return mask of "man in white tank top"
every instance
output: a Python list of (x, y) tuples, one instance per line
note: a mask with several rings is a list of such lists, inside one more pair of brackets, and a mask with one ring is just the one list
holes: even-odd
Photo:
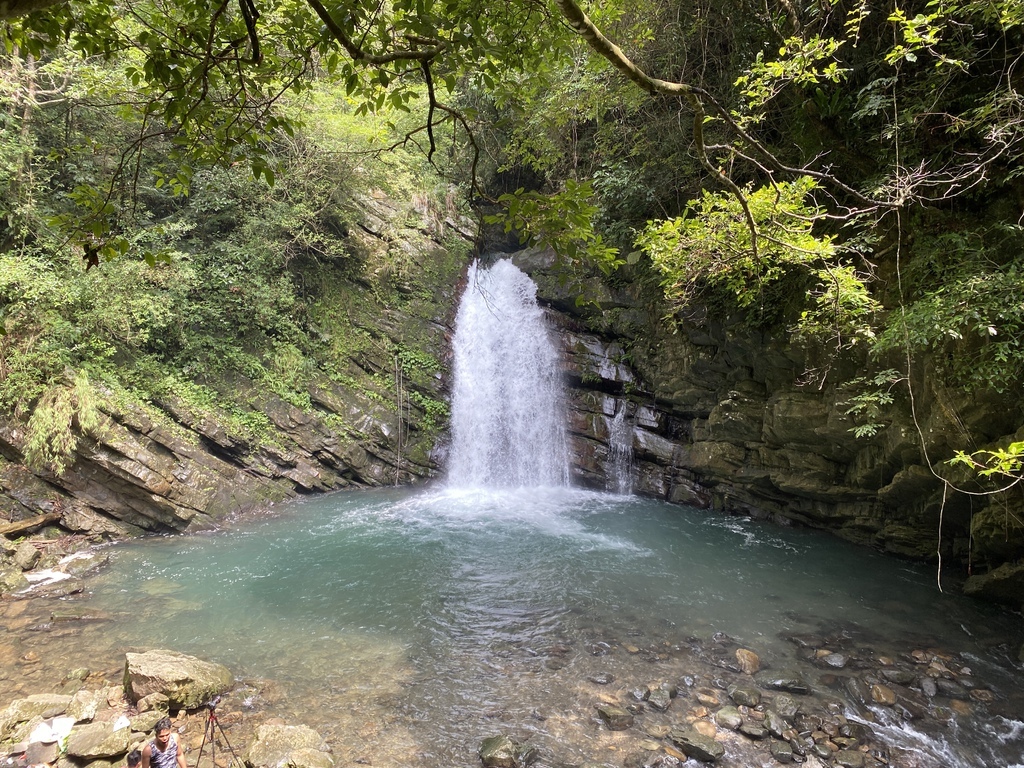
[(170, 718), (161, 718), (154, 727), (154, 739), (147, 743), (142, 750), (141, 768), (187, 768), (183, 750), (177, 738), (172, 732)]

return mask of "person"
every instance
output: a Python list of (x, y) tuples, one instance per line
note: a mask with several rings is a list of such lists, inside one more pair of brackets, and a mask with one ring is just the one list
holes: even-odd
[(156, 722), (154, 729), (154, 739), (147, 743), (141, 751), (141, 768), (187, 768), (183, 750), (176, 736), (172, 732), (170, 719), (165, 717)]
[(142, 758), (141, 750), (135, 749), (126, 754), (126, 764), (127, 768), (139, 768)]

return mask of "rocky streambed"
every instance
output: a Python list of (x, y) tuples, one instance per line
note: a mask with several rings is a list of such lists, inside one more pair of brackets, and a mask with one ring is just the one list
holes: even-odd
[[(62, 651), (102, 632), (107, 617), (89, 610), (88, 572), (104, 563), (103, 549), (58, 555), (79, 542), (33, 542), (40, 568), (24, 571), (37, 587), (6, 594), (0, 602), (0, 621), (6, 629), (0, 648), (0, 747), (9, 765), (48, 764), (58, 768), (107, 768), (122, 764), (128, 750), (142, 741), (158, 716), (170, 714), (186, 748), (190, 767), (215, 757), (218, 768), (240, 761), (253, 768), (288, 764), (297, 768), (360, 764), (384, 766), (486, 765), (513, 768), (520, 765), (666, 767), (699, 762), (739, 767), (784, 765), (911, 768), (1014, 765), (1024, 750), (1024, 692), (1011, 655), (1020, 638), (992, 637), (993, 659), (1005, 655), (1003, 668), (958, 648), (880, 636), (855, 624), (832, 623), (815, 632), (780, 632), (785, 650), (754, 648), (708, 627), (706, 632), (683, 631), (666, 621), (659, 630), (622, 631), (587, 625), (555, 642), (510, 644), (496, 649), (488, 662), (495, 676), (514, 676), (523, 699), (495, 702), (480, 694), (475, 712), (455, 714), (414, 699), (433, 683), (410, 675), (396, 687), (383, 669), (371, 670), (355, 701), (327, 687), (307, 699), (291, 701), (278, 680), (220, 672), (220, 680), (187, 699), (167, 680), (140, 688), (130, 660), (151, 649), (129, 648), (120, 655), (101, 650), (85, 667)], [(217, 708), (216, 756), (208, 743), (211, 711), (202, 704), (215, 693), (226, 693)], [(53, 738), (56, 720), (69, 729), (65, 739)]]

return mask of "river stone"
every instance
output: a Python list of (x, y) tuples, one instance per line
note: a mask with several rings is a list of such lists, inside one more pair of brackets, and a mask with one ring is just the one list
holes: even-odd
[(916, 678), (915, 674), (908, 670), (893, 668), (880, 669), (880, 676), (889, 682), (904, 686), (912, 684)]
[(73, 718), (76, 723), (93, 720), (99, 708), (101, 699), (100, 695), (96, 692), (83, 689), (79, 689), (72, 697), (66, 711), (67, 716)]
[(30, 541), (26, 540), (21, 543), (14, 552), (13, 559), (14, 563), (24, 571), (31, 570), (39, 560), (40, 556), (40, 552)]
[(672, 698), (669, 690), (663, 687), (659, 687), (651, 692), (648, 698), (648, 704), (654, 709), (660, 711), (664, 711), (668, 709), (671, 704)]
[(887, 686), (880, 684), (876, 684), (871, 687), (871, 697), (874, 702), (880, 705), (887, 706), (893, 706), (896, 702), (896, 695), (894, 691)]
[(319, 733), (307, 726), (280, 725), (265, 724), (257, 727), (254, 738), (243, 757), (243, 761), (248, 768), (280, 768), (285, 765), (291, 768), (331, 768), (334, 764), (332, 759), (325, 749), (323, 740)]
[(648, 700), (652, 690), (646, 686), (641, 686), (630, 690), (630, 697), (639, 702)]
[(740, 648), (735, 651), (735, 655), (740, 668), (745, 674), (752, 675), (759, 671), (760, 667), (760, 657), (754, 652), (744, 648)]
[(935, 681), (929, 677), (922, 677), (919, 681), (919, 686), (923, 694), (929, 698), (934, 698), (938, 693), (938, 687)]
[(799, 711), (799, 706), (796, 700), (792, 697), (786, 694), (776, 694), (773, 698), (771, 703), (772, 707), (779, 715), (785, 719), (790, 720), (796, 716)]
[(843, 685), (851, 697), (857, 702), (863, 706), (868, 706), (872, 703), (871, 692), (867, 685), (858, 678), (849, 677), (842, 680)]
[(761, 698), (761, 692), (755, 688), (737, 685), (731, 685), (727, 690), (728, 695), (736, 705), (755, 707), (759, 705)]
[(521, 744), (505, 734), (500, 734), (483, 740), (479, 749), (479, 755), (485, 768), (522, 768), (529, 765), (535, 761), (538, 754), (536, 748)]
[(619, 706), (608, 704), (597, 705), (598, 714), (610, 730), (624, 730), (630, 728), (634, 722), (634, 716), (628, 711)]
[(788, 763), (793, 762), (794, 754), (792, 746), (788, 743), (783, 741), (773, 740), (770, 745), (770, 751), (775, 760), (782, 763)]
[(834, 754), (833, 759), (836, 766), (841, 766), (844, 768), (863, 768), (865, 762), (864, 753), (854, 750), (842, 750)]
[(702, 704), (709, 707), (716, 707), (721, 705), (721, 701), (717, 691), (711, 688), (705, 687), (701, 687), (696, 690), (695, 694), (698, 701)]
[(967, 698), (968, 694), (967, 690), (960, 684), (955, 681), (943, 678), (939, 678), (935, 680), (938, 691), (942, 694), (951, 698), (962, 699)]
[(118, 756), (127, 752), (129, 744), (130, 728), (124, 727), (113, 730), (111, 722), (99, 722), (75, 726), (67, 739), (66, 752), (69, 756), (90, 759)]
[(754, 722), (745, 722), (739, 727), (739, 732), (755, 740), (761, 740), (766, 738), (769, 736), (769, 732), (766, 728), (759, 724)]
[(739, 729), (743, 722), (743, 717), (737, 708), (732, 706), (722, 707), (714, 716), (716, 724), (723, 728), (730, 730), (735, 730)]
[(27, 587), (29, 583), (22, 570), (14, 564), (8, 564), (0, 567), (0, 594), (12, 593)]
[(778, 738), (782, 738), (783, 733), (787, 730), (789, 726), (779, 713), (770, 708), (765, 710), (765, 714), (764, 725), (772, 735)]
[(154, 693), (162, 693), (167, 696), (170, 708), (196, 709), (214, 696), (225, 692), (232, 687), (234, 680), (230, 670), (223, 666), (170, 650), (154, 650), (143, 653), (127, 653), (124, 677), (124, 691), (130, 701), (135, 702)]
[(725, 751), (723, 746), (713, 739), (703, 735), (691, 728), (674, 728), (670, 733), (670, 738), (681, 750), (686, 756), (704, 762), (714, 762), (724, 756)]
[(821, 660), (823, 664), (829, 667), (837, 669), (842, 669), (846, 667), (849, 662), (849, 657), (844, 654), (834, 652), (826, 655)]
[(759, 686), (766, 689), (791, 693), (801, 694), (801, 695), (809, 693), (810, 688), (802, 678), (796, 675), (789, 673), (760, 672), (755, 676), (755, 680)]

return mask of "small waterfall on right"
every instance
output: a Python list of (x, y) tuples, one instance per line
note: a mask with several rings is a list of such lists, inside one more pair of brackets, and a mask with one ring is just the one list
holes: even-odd
[(550, 339), (543, 312), (536, 302), (536, 284), (510, 261), (501, 259), (486, 270), (474, 262), (468, 273), (468, 283), (457, 314), (454, 342), (454, 379), (452, 401), (452, 445), (449, 468), (449, 483), (458, 487), (538, 487), (567, 485), (569, 477), (562, 375), (558, 351)]
[(633, 489), (633, 426), (627, 415), (627, 401), (620, 401), (615, 416), (608, 421), (609, 436), (608, 441), (608, 460), (606, 466), (606, 483), (609, 491), (622, 495), (630, 495)]

